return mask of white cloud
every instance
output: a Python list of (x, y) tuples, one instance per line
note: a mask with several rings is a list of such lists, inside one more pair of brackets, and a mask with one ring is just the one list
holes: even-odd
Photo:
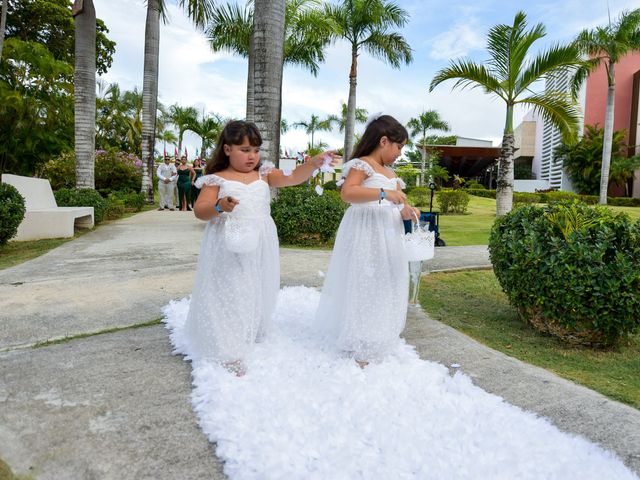
[(446, 60), (462, 56), (467, 56), (471, 51), (483, 49), (486, 43), (484, 36), (473, 19), (465, 19), (465, 21), (456, 24), (450, 30), (442, 32), (433, 38), (431, 42), (431, 50), (429, 54), (430, 58), (437, 60)]

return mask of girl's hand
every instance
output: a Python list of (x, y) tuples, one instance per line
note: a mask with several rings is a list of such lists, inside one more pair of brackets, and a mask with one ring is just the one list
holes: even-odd
[(420, 218), (420, 211), (418, 208), (409, 206), (405, 204), (404, 208), (400, 211), (402, 219), (405, 220), (414, 220), (414, 221)]
[(318, 169), (324, 165), (331, 167), (335, 166), (337, 162), (341, 157), (333, 151), (325, 151), (327, 152), (322, 152), (312, 157), (305, 157), (305, 162), (312, 162)]
[(406, 194), (400, 190), (385, 190), (385, 199), (395, 204), (399, 205), (405, 203), (406, 199)]
[(230, 196), (229, 196), (218, 199), (218, 204), (219, 206), (223, 211), (228, 213), (233, 211), (235, 207), (235, 206), (239, 204), (238, 200)]

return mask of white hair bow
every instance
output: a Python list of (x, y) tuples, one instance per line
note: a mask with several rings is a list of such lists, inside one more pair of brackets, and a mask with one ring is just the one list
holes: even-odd
[(365, 129), (373, 122), (380, 118), (382, 116), (383, 112), (376, 112), (368, 117), (365, 123)]

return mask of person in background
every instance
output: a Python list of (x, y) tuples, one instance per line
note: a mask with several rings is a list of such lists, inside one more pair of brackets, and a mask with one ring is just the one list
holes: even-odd
[(195, 182), (203, 175), (204, 167), (201, 158), (197, 157), (194, 161), (193, 166), (193, 170), (195, 173), (195, 177), (192, 178), (191, 189), (191, 204), (194, 206), (200, 192), (200, 188), (196, 187)]
[(158, 166), (156, 174), (158, 178), (158, 188), (160, 199), (159, 210), (163, 210), (167, 208), (173, 212), (175, 209), (174, 196), (175, 182), (177, 178), (177, 171), (174, 165), (170, 163), (170, 157), (166, 156), (164, 158), (164, 163)]

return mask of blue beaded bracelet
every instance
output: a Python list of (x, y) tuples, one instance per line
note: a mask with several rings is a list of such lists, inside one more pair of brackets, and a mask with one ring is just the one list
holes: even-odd
[(385, 200), (386, 194), (383, 188), (380, 189), (379, 200), (379, 205), (384, 198)]

